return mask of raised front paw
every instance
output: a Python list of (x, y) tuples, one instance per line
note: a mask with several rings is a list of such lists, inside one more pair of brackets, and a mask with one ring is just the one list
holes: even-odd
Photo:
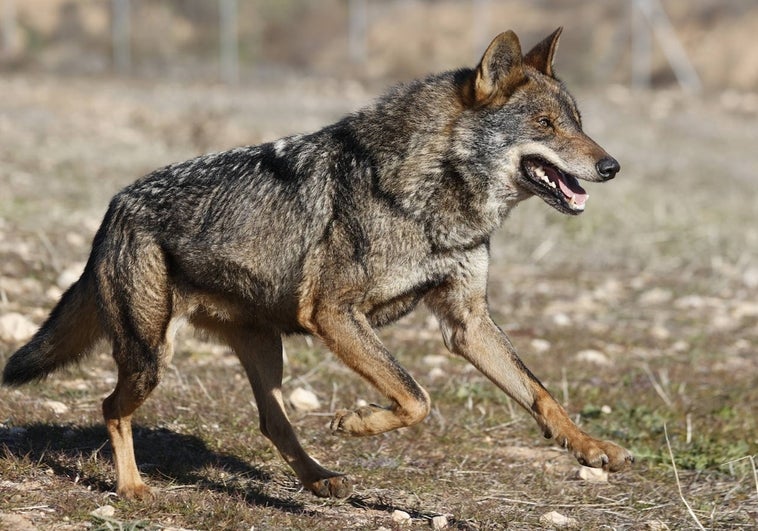
[(348, 409), (341, 409), (335, 413), (330, 426), (333, 432), (360, 437), (368, 435), (375, 435), (406, 426), (409, 424), (406, 420), (398, 416), (396, 412), (391, 409), (374, 404), (370, 404), (352, 410)]
[(371, 405), (360, 407), (354, 410), (346, 409), (341, 409), (334, 413), (334, 417), (329, 427), (334, 432), (359, 437), (365, 435), (373, 435), (380, 432), (375, 430), (372, 426), (371, 417), (380, 412), (386, 413), (387, 410), (377, 405), (371, 404)]

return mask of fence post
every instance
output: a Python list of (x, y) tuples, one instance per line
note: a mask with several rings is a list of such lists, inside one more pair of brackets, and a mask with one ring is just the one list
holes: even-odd
[(238, 27), (237, 23), (238, 13), (238, 0), (219, 0), (219, 9), (220, 55), (221, 77), (223, 82), (233, 85), (239, 83), (239, 60)]
[(113, 58), (116, 70), (120, 73), (127, 73), (131, 68), (131, 47), (130, 0), (111, 0), (112, 10), (112, 36)]
[(367, 57), (367, 36), (368, 12), (367, 0), (350, 0), (348, 6), (348, 16), (349, 22), (348, 35), (349, 57), (352, 62), (360, 64), (364, 63)]
[(631, 11), (631, 75), (632, 87), (640, 89), (646, 89), (650, 87), (651, 83), (652, 55), (652, 38), (651, 29), (646, 22), (644, 14), (645, 10), (644, 4), (648, 4), (650, 0), (634, 0), (630, 3)]
[(6, 57), (11, 57), (18, 52), (18, 35), (17, 16), (15, 0), (4, 0), (2, 18), (2, 55)]
[(688, 57), (686, 51), (677, 37), (674, 28), (663, 7), (660, 0), (636, 0), (637, 8), (648, 21), (650, 26), (655, 33), (664, 54), (673, 71), (678, 83), (685, 89), (697, 93), (702, 89), (700, 78)]

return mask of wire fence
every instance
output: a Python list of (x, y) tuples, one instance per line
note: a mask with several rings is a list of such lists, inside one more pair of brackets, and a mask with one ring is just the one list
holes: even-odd
[(555, 28), (545, 25), (548, 19), (571, 27), (562, 40), (577, 51), (600, 50), (601, 60), (570, 70), (620, 80), (637, 87), (650, 87), (658, 70), (667, 69), (679, 85), (695, 93), (701, 89), (702, 81), (661, 0), (618, 0), (599, 3), (574, 0), (544, 0), (540, 2), (484, 0), (211, 0), (2, 0), (0, 66), (7, 68), (35, 68), (60, 72), (116, 73), (123, 76), (192, 77), (234, 84), (276, 73), (299, 72), (401, 78), (458, 64), (471, 64), (497, 32), (512, 27), (533, 41)]

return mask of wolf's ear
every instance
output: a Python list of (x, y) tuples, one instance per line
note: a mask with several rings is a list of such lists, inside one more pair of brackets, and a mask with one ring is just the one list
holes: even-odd
[(555, 31), (542, 41), (533, 47), (524, 57), (524, 63), (533, 67), (547, 76), (554, 77), (553, 65), (554, 57), (563, 28), (559, 26)]
[(498, 35), (489, 45), (476, 69), (473, 88), (473, 99), (475, 104), (482, 104), (492, 100), (496, 96), (507, 97), (520, 85), (524, 78), (521, 47), (517, 35), (512, 31), (508, 31)]

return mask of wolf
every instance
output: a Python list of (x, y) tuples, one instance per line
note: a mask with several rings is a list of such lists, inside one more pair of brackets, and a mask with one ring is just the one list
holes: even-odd
[(175, 331), (186, 322), (232, 347), (247, 374), (258, 406), (260, 428), (307, 489), (322, 497), (346, 497), (352, 490), (350, 478), (319, 465), (302, 447), (287, 416), (281, 390), (283, 367), (282, 335), (309, 334), (318, 338), (345, 364), (374, 386), (389, 403), (335, 411), (330, 430), (349, 436), (369, 436), (417, 424), (430, 413), (430, 396), (378, 339), (375, 329), (393, 322), (423, 302), (437, 318), (448, 350), (466, 359), (533, 416), (544, 435), (570, 451), (582, 465), (618, 471), (634, 460), (629, 452), (614, 443), (593, 438), (573, 423), (564, 409), (520, 360), (510, 340), (490, 317), (486, 296), (491, 236), (517, 204), (534, 195), (566, 215), (583, 213), (589, 196), (578, 180), (601, 182), (615, 177), (620, 164), (584, 132), (576, 102), (555, 74), (553, 61), (561, 32), (560, 27), (524, 55), (515, 32), (507, 31), (494, 38), (476, 67), (450, 71), (396, 87), (374, 103), (316, 132), (203, 156), (154, 171), (122, 190), (112, 199), (81, 277), (66, 291), (38, 332), (7, 361), (2, 382), (15, 385), (43, 378), (60, 367), (82, 360), (100, 339), (111, 343), (118, 374), (116, 387), (101, 406), (114, 457), (118, 496), (138, 499), (151, 494), (135, 463), (131, 426), (133, 414), (159, 382), (171, 361)]

